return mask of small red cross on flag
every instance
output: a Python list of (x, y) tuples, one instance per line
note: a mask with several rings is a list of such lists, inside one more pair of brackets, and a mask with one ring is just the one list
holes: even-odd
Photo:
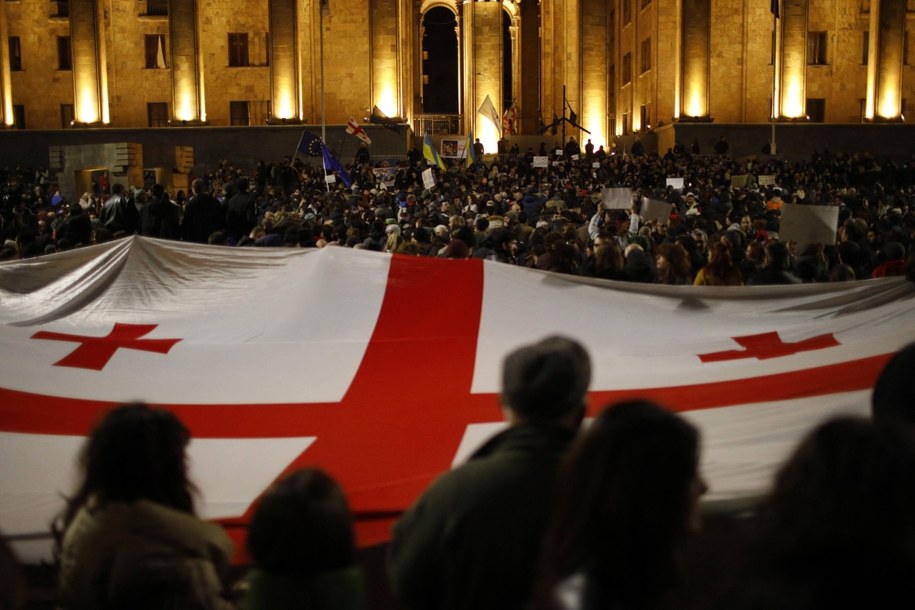
[(53, 365), (57, 366), (80, 368), (101, 371), (119, 349), (131, 349), (166, 354), (181, 339), (141, 339), (158, 327), (156, 324), (131, 324), (115, 323), (114, 327), (108, 335), (101, 337), (84, 336), (46, 331), (40, 331), (32, 335), (32, 339), (40, 339), (75, 342), (81, 344), (74, 351)]
[(747, 358), (755, 358), (762, 360), (792, 355), (797, 353), (822, 349), (840, 345), (832, 333), (823, 334), (804, 340), (792, 343), (783, 342), (776, 331), (753, 335), (737, 337), (733, 339), (745, 349), (741, 350), (730, 350), (698, 355), (704, 363)]

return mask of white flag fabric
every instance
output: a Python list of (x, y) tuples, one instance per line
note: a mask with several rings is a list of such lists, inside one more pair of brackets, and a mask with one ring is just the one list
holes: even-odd
[(486, 118), (491, 121), (498, 131), (501, 133), (502, 122), (499, 113), (495, 107), (489, 95), (487, 94), (478, 111), (478, 113), (482, 115)]
[(347, 123), (346, 132), (347, 133), (356, 137), (369, 146), (372, 141), (365, 130), (359, 125), (353, 117), (350, 117)]
[(867, 412), (872, 383), (887, 359), (915, 337), (915, 286), (899, 277), (848, 283), (768, 287), (681, 287), (610, 282), (549, 273), (489, 261), (410, 257), (342, 248), (306, 249), (228, 248), (134, 237), (43, 257), (0, 264), (0, 524), (25, 562), (49, 557), (48, 523), (62, 507), (61, 495), (73, 492), (76, 453), (88, 431), (104, 411), (125, 401), (140, 400), (173, 410), (191, 430), (192, 477), (201, 489), (198, 512), (235, 530), (244, 526), (253, 501), (275, 478), (298, 467), (319, 464), (343, 484), (357, 519), (362, 544), (385, 540), (391, 523), (431, 482), (502, 424), (498, 398), (501, 362), (512, 349), (558, 332), (584, 343), (594, 362), (589, 414), (623, 398), (648, 398), (683, 413), (703, 431), (703, 470), (711, 485), (708, 503), (725, 505), (759, 497), (768, 487), (774, 470), (804, 433), (830, 414)]

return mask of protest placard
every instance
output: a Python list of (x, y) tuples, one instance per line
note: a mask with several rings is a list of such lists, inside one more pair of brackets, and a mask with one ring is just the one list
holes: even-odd
[(660, 225), (669, 225), (670, 215), (673, 205), (667, 202), (661, 200), (651, 199), (643, 196), (640, 216), (645, 223), (653, 221)]
[(435, 185), (435, 180), (433, 175), (432, 168), (428, 168), (422, 172), (422, 176), (424, 187), (428, 189), (432, 189)]
[(831, 245), (835, 244), (838, 222), (839, 210), (838, 206), (822, 206), (787, 204), (781, 209), (779, 225), (779, 240), (784, 242), (793, 241), (799, 244), (815, 244), (822, 243), (826, 245)]
[(610, 188), (604, 188), (601, 193), (602, 197), (602, 204), (605, 209), (622, 209), (627, 210), (632, 207), (632, 190), (628, 187), (612, 187)]

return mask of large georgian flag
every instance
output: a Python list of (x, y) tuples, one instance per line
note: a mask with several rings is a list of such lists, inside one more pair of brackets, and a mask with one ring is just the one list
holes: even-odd
[(385, 540), (391, 522), (437, 475), (457, 463), (502, 425), (498, 397), (501, 362), (510, 350), (556, 332), (585, 343), (594, 361), (590, 414), (610, 402), (629, 397), (650, 397), (685, 415), (703, 430), (703, 468), (711, 486), (709, 504), (728, 507), (759, 496), (769, 485), (771, 474), (803, 433), (827, 416), (839, 413), (866, 414), (873, 381), (891, 354), (915, 338), (915, 287), (901, 278), (789, 287), (669, 287), (598, 281), (540, 272), (487, 261), (414, 258), (347, 249), (235, 249), (135, 238), (24, 261), (0, 263), (0, 531), (12, 537), (24, 561), (49, 556), (48, 525), (75, 483), (75, 455), (92, 425), (105, 410), (125, 401), (142, 400), (174, 410), (191, 429), (192, 474), (201, 491), (199, 513), (222, 523), (240, 540), (254, 500), (275, 479), (293, 468), (318, 464), (343, 483), (356, 515), (363, 544)]

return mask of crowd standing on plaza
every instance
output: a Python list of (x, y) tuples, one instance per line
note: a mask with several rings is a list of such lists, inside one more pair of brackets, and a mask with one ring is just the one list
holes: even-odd
[[(2, 205), (2, 260), (37, 256), (136, 234), (232, 247), (350, 247), (420, 256), (475, 258), (612, 280), (710, 285), (800, 283), (912, 274), (912, 250), (915, 227), (915, 162), (880, 162), (867, 155), (818, 154), (804, 163), (765, 158), (734, 159), (721, 152), (703, 157), (679, 146), (661, 156), (582, 151), (571, 141), (546, 169), (533, 166), (534, 153), (514, 150), (486, 161), (434, 171), (436, 186), (423, 185), (424, 160), (414, 148), (402, 165), (377, 167), (364, 158), (349, 169), (354, 186), (326, 185), (322, 168), (297, 158), (261, 164), (250, 174), (227, 164), (193, 182), (191, 192), (170, 194), (158, 183), (65, 201), (39, 170), (6, 169)], [(390, 588), (407, 609), (642, 610), (684, 607), (683, 547), (702, 525), (699, 503), (707, 488), (700, 469), (701, 437), (695, 426), (662, 405), (637, 400), (606, 406), (589, 426), (581, 427), (592, 366), (586, 349), (571, 338), (552, 336), (514, 350), (503, 362), (501, 400), (508, 427), (477, 450), (466, 463), (439, 477), (395, 524), (388, 559)], [(67, 610), (122, 608), (365, 609), (373, 606), (356, 559), (352, 519), (344, 492), (329, 473), (312, 468), (288, 473), (255, 506), (246, 543), (252, 569), (235, 583), (227, 572), (233, 544), (220, 527), (195, 515), (196, 490), (187, 473), (188, 429), (173, 413), (137, 402), (106, 413), (86, 440), (78, 465), (79, 479), (53, 526), (61, 607)], [(745, 609), (886, 607), (915, 596), (915, 408), (910, 381), (915, 369), (915, 345), (892, 358), (875, 386), (872, 419), (841, 417), (822, 422), (795, 448), (759, 508), (758, 527), (733, 587), (710, 607)], [(839, 228), (835, 244), (793, 244), (778, 239), (780, 209), (791, 203), (839, 206)], [(635, 192), (630, 210), (603, 210), (601, 189), (625, 185)], [(1, 600), (9, 607), (21, 606), (24, 596), (9, 549), (0, 548), (11, 593)], [(673, 203), (669, 222), (644, 222), (639, 213), (641, 196)], [(772, 174), (777, 186), (759, 188), (753, 177)], [(666, 186), (670, 175), (684, 178), (682, 191)], [(748, 175), (748, 186), (731, 187), (736, 175)]]
[[(422, 175), (429, 166), (414, 146), (402, 161), (374, 163), (364, 147), (348, 170), (349, 188), (341, 178), (328, 186), (320, 160), (301, 156), (256, 164), (250, 171), (223, 162), (211, 173), (194, 179), (189, 192), (168, 193), (161, 184), (111, 187), (111, 192), (85, 193), (76, 201), (65, 201), (43, 170), (5, 169), (0, 217), (0, 260), (31, 257), (134, 234), (231, 246), (280, 247), (353, 247), (411, 255), (456, 258), (474, 257), (558, 272), (629, 281), (711, 285), (766, 284), (844, 280), (904, 274), (915, 234), (915, 160), (879, 160), (868, 154), (836, 154), (826, 150), (803, 161), (789, 161), (767, 155), (735, 158), (718, 141), (713, 148), (726, 153), (698, 154), (679, 144), (664, 154), (644, 154), (642, 146), (620, 155), (570, 140), (562, 149), (520, 152), (517, 146), (469, 165), (458, 160), (444, 170), (432, 166), (435, 184), (427, 187)], [(837, 205), (839, 222), (835, 243), (799, 244), (779, 240), (779, 218), (784, 205)], [(604, 209), (601, 192), (606, 187), (631, 187), (634, 201), (630, 210)], [(640, 215), (643, 197), (674, 204), (668, 219), (645, 221)], [(683, 178), (682, 189), (667, 185), (670, 177)], [(535, 166), (534, 158), (548, 156), (548, 167)], [(767, 186), (759, 186), (760, 176), (771, 177)]]

